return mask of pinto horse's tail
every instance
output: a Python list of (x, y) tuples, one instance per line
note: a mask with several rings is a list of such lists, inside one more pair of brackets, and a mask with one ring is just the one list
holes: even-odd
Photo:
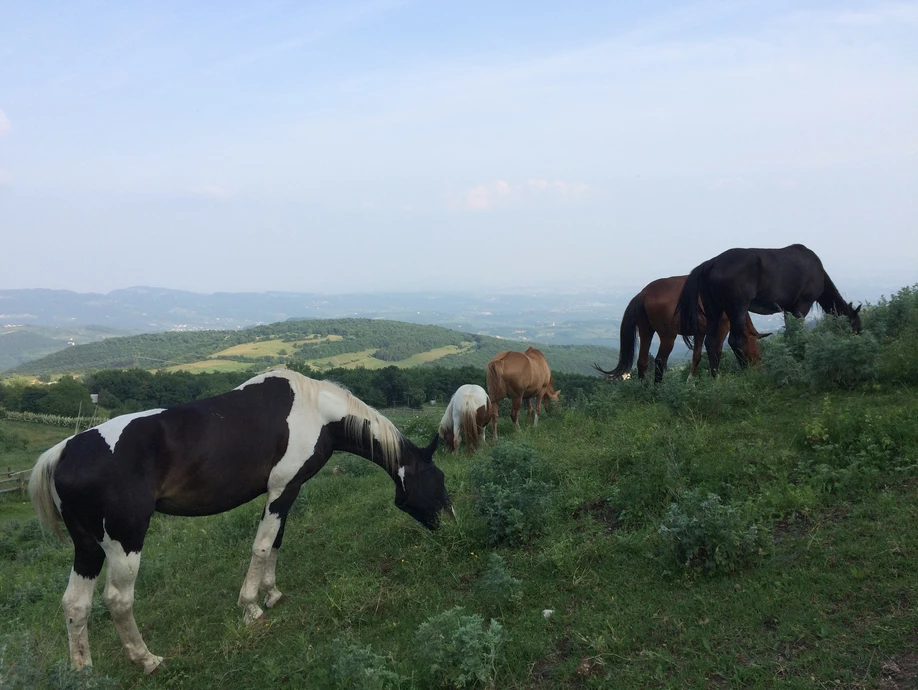
[(460, 413), (460, 424), (467, 453), (472, 453), (478, 445), (479, 439), (479, 430), (477, 422), (477, 409), (472, 399), (467, 397), (462, 402)]
[(53, 497), (53, 474), (67, 443), (70, 439), (68, 438), (41, 454), (31, 472), (29, 484), (29, 492), (31, 501), (41, 523), (53, 530), (63, 539), (63, 535), (60, 525), (62, 518)]
[(699, 294), (704, 289), (703, 285), (711, 266), (711, 261), (709, 260), (694, 268), (688, 276), (676, 304), (676, 310), (679, 314), (680, 332), (686, 345), (691, 351), (694, 347), (694, 339), (699, 327)]
[(602, 369), (594, 362), (593, 367), (609, 380), (620, 379), (625, 374), (631, 371), (634, 361), (636, 345), (636, 339), (635, 335), (638, 327), (638, 319), (644, 312), (644, 292), (636, 295), (629, 303), (623, 315), (620, 331), (620, 337), (619, 360), (614, 369), (607, 371)]

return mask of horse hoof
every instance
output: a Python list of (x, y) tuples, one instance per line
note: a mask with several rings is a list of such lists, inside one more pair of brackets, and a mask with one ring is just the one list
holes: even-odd
[(148, 670), (144, 669), (146, 674), (151, 676), (156, 675), (162, 670), (168, 669), (168, 666), (165, 661), (162, 657), (154, 657), (156, 663), (153, 667)]
[(270, 596), (265, 598), (265, 602), (264, 603), (265, 607), (270, 609), (276, 607), (280, 604), (284, 602), (288, 599), (288, 595), (284, 594), (279, 594), (281, 595), (272, 600)]

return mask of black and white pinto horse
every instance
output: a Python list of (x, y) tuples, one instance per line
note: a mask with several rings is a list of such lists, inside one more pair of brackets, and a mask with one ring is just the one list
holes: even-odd
[(226, 512), (267, 492), (266, 506), (254, 540), (251, 562), (238, 599), (248, 623), (265, 615), (256, 601), (259, 591), (265, 594), (264, 605), (270, 609), (283, 598), (275, 583), (275, 567), (288, 513), (303, 484), (322, 468), (334, 451), (347, 451), (364, 457), (383, 467), (395, 481), (395, 504), (430, 529), (437, 529), (441, 510), (453, 515), (442, 472), (431, 460), (439, 438), (423, 449), (412, 444), (390, 421), (339, 386), (281, 369), (254, 377), (228, 393), (169, 408), (121, 416), (64, 440), (40, 456), (30, 478), (30, 497), (42, 522), (60, 532), (61, 519), (73, 540), (74, 562), (63, 601), (72, 664), (77, 668), (92, 665), (87, 628), (95, 584), (105, 560), (109, 561), (103, 596), (129, 658), (151, 674), (163, 661), (147, 649), (133, 617), (134, 588), (146, 532), (154, 511), (172, 515), (197, 516)]
[(712, 376), (716, 376), (720, 358), (717, 339), (719, 322), (725, 312), (731, 322), (728, 342), (742, 367), (746, 367), (747, 359), (742, 347), (744, 329), (748, 312), (766, 315), (783, 312), (798, 317), (805, 317), (815, 302), (827, 313), (847, 317), (855, 334), (861, 331), (860, 309), (845, 301), (825, 270), (820, 259), (813, 251), (800, 243), (774, 249), (750, 248), (730, 249), (694, 268), (687, 278), (675, 308), (680, 316), (680, 331), (689, 349), (693, 349), (693, 335), (697, 330), (700, 297), (707, 323), (705, 340)]

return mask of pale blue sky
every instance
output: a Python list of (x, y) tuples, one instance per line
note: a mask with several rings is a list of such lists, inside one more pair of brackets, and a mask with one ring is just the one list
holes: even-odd
[(42, 287), (100, 291), (140, 284), (205, 291), (490, 290), (542, 285), (575, 291), (645, 284), (654, 278), (680, 273), (731, 246), (780, 246), (801, 241), (817, 251), (844, 293), (846, 281), (883, 279), (893, 286), (918, 281), (918, 3), (711, 2), (338, 2), (185, 3), (0, 2), (0, 288)]

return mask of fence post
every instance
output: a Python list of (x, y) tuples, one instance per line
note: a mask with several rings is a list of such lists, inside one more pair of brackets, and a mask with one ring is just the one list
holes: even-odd
[(19, 481), (19, 489), (21, 498), (25, 496), (26, 490), (25, 471), (18, 473)]

